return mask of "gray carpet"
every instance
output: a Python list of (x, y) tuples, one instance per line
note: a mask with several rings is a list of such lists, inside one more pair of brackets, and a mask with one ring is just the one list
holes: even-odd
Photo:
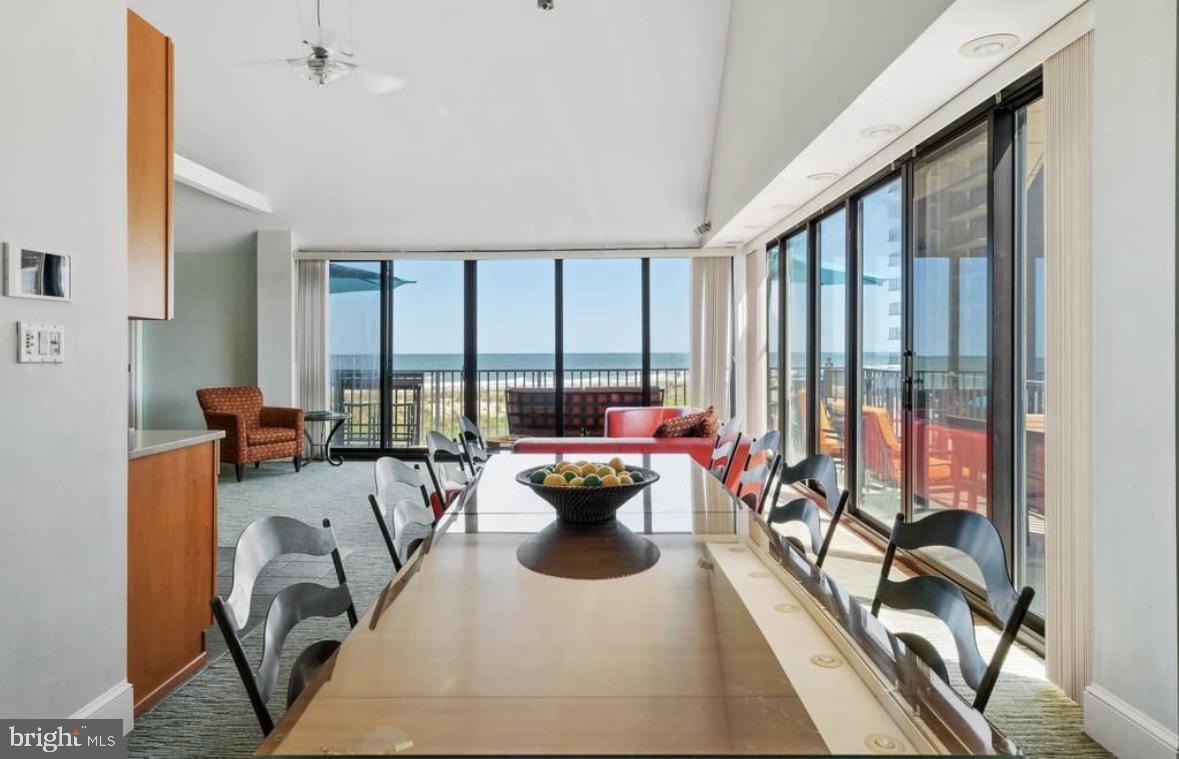
[[(250, 522), (264, 515), (285, 514), (316, 524), (325, 516), (332, 520), (359, 615), (363, 615), (392, 574), (392, 566), (365, 498), (372, 488), (372, 463), (348, 462), (339, 468), (316, 462), (295, 475), (289, 463), (274, 462), (247, 471), (243, 483), (236, 483), (229, 468), (223, 473), (219, 493), (220, 591), (228, 594), (228, 558), (239, 533)], [(129, 738), (129, 756), (162, 759), (174, 757), (252, 757), (263, 736), (217, 629), (208, 633), (211, 664), (138, 720)], [(1013, 648), (986, 713), (1030, 757), (1110, 757), (1081, 732), (1081, 709), (1044, 678), (1042, 661), (1024, 647)], [(330, 560), (291, 557), (273, 563), (261, 576), (245, 641), (248, 655), (257, 662), (262, 638), (253, 628), (265, 613), (271, 594), (294, 580), (334, 582)], [(870, 598), (879, 568), (879, 554), (846, 531), (840, 530), (827, 567), (852, 594), (863, 599)], [(347, 621), (343, 619), (307, 621), (293, 631), (284, 649), (289, 653), (278, 682), (285, 684), (291, 659), (306, 645), (321, 638), (341, 638), (347, 634)], [(924, 632), (950, 662), (954, 649), (937, 622), (912, 615), (883, 612), (882, 619), (891, 628)], [(987, 654), (998, 637), (989, 628), (979, 627), (980, 645)], [(277, 719), (285, 709), (285, 688), (279, 688), (269, 707)], [(960, 681), (954, 685), (967, 694)]]

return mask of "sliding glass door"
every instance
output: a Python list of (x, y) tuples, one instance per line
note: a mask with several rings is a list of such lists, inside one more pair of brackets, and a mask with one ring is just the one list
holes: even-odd
[(860, 404), (857, 459), (858, 508), (865, 515), (887, 526), (902, 509), (904, 421), (902, 367), (903, 308), (902, 217), (903, 212), (902, 181), (896, 178), (866, 193), (856, 201), (857, 242), (860, 258), (859, 291), (860, 316), (859, 381)]
[(818, 352), (819, 358), (817, 419), (818, 423), (818, 451), (834, 458), (840, 479), (845, 477), (846, 436), (845, 431), (846, 407), (847, 333), (847, 266), (846, 211), (841, 209), (819, 220), (817, 227), (817, 253), (819, 261), (818, 314)]
[(990, 517), (990, 433), (988, 412), (990, 379), (990, 268), (988, 215), (988, 150), (987, 123), (981, 123), (913, 166), (912, 340), (911, 345), (912, 417), (912, 481), (911, 504), (913, 519), (941, 509), (969, 509)]
[(328, 365), (329, 402), (332, 410), (350, 415), (332, 443), (336, 448), (372, 448), (381, 446), (381, 398), (382, 288), (383, 264), (379, 262), (349, 262), (329, 263), (329, 294)]
[(1045, 517), (1044, 444), (1046, 425), (1045, 395), (1048, 378), (1045, 363), (1045, 283), (1044, 164), (1045, 133), (1043, 101), (1037, 100), (1016, 112), (1015, 159), (1015, 256), (1017, 316), (1017, 348), (1015, 410), (1016, 473), (1015, 477), (1016, 583), (1032, 586), (1037, 591), (1032, 603), (1033, 612), (1043, 615), (1045, 599), (1044, 543), (1047, 524)]
[(780, 395), (779, 348), (781, 323), (780, 298), (780, 246), (775, 242), (767, 248), (767, 322), (766, 326), (767, 344), (767, 429), (774, 430), (779, 429), (782, 423), (779, 405)]
[(808, 274), (810, 258), (807, 231), (802, 231), (786, 239), (783, 245), (784, 294), (786, 301), (785, 316), (785, 350), (782, 358), (785, 364), (783, 368), (785, 432), (785, 455), (788, 462), (797, 463), (810, 453), (808, 417), (808, 388), (810, 303)]

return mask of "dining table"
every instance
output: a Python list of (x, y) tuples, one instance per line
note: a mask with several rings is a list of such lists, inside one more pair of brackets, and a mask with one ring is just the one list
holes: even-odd
[(262, 743), (258, 756), (430, 754), (434, 755), (1015, 755), (1018, 749), (1007, 738), (883, 626), (869, 610), (700, 465), (684, 454), (619, 454), (624, 466), (655, 472), (657, 479), (621, 506), (613, 519), (589, 524), (558, 522), (553, 507), (516, 476), (527, 469), (560, 463), (561, 454), (495, 453), (427, 533), (399, 548), (413, 551), (342, 644)]

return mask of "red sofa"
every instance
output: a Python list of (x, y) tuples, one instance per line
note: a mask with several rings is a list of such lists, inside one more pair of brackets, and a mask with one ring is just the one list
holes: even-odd
[[(700, 411), (691, 407), (611, 407), (606, 409), (604, 424), (605, 437), (540, 437), (522, 438), (514, 443), (513, 451), (523, 453), (547, 453), (576, 454), (605, 458), (606, 454), (623, 453), (682, 453), (690, 455), (702, 466), (708, 467), (714, 445), (714, 437), (656, 438), (653, 432), (663, 421)], [(728, 484), (732, 487), (739, 476), (748, 443), (743, 439), (730, 472)]]

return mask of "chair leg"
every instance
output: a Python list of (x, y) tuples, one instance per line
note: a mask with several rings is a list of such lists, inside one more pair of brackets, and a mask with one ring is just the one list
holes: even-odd
[(301, 461), (300, 457), (296, 455), (292, 459), (296, 473), (301, 470)]
[(244, 464), (235, 464), (235, 468), (236, 478), (237, 482), (241, 482), (243, 478), (244, 472)]

